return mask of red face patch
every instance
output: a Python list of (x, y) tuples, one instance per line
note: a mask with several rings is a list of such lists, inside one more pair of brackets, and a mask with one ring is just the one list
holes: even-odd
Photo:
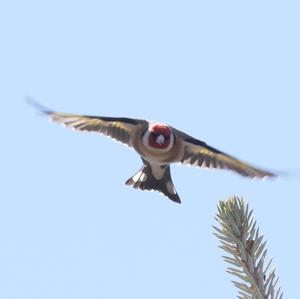
[(165, 136), (166, 137), (170, 137), (171, 133), (171, 129), (167, 126), (163, 124), (155, 124), (151, 129), (152, 132), (156, 134), (161, 134)]
[(171, 129), (167, 126), (163, 124), (156, 124), (151, 127), (148, 141), (150, 146), (154, 147), (155, 148), (164, 149), (168, 147), (170, 143), (171, 131)]

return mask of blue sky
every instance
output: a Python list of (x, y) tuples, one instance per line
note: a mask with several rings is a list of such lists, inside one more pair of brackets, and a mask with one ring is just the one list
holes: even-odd
[[(235, 298), (237, 291), (230, 283), (231, 277), (225, 273), (226, 264), (221, 259), (222, 254), (211, 228), (218, 201), (232, 195), (243, 196), (255, 211), (255, 217), (268, 242), (269, 255), (274, 257), (286, 298), (295, 298), (298, 293), (299, 271), (299, 168), (300, 89), (299, 1), (45, 1), (1, 1), (0, 6), (0, 95), (2, 116), (0, 226), (0, 297), (8, 299), (26, 298), (107, 298)], [(172, 165), (173, 180), (184, 204), (178, 206), (157, 193), (138, 191), (124, 185), (125, 181), (141, 167), (141, 161), (133, 151), (100, 135), (76, 133), (51, 123), (39, 116), (23, 100), (28, 94), (51, 108), (66, 112), (112, 116), (136, 117), (163, 121), (189, 133), (215, 147), (256, 165), (291, 174), (276, 181), (252, 181), (224, 171), (210, 171)]]

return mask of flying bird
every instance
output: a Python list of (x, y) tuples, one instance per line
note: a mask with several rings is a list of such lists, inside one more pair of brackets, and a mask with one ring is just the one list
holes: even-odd
[(208, 145), (204, 142), (189, 135), (167, 124), (147, 120), (122, 117), (110, 117), (82, 115), (57, 112), (46, 108), (29, 98), (30, 103), (37, 107), (40, 112), (48, 117), (55, 122), (79, 131), (86, 131), (100, 133), (118, 141), (134, 149), (141, 157), (143, 164), (142, 168), (134, 175), (126, 181), (126, 185), (130, 185), (137, 189), (158, 191), (174, 202), (182, 203), (172, 181), (170, 169), (170, 164), (177, 162), (205, 168), (226, 169), (234, 171), (239, 174), (246, 177), (255, 178), (276, 177), (276, 175), (268, 171), (254, 167)]

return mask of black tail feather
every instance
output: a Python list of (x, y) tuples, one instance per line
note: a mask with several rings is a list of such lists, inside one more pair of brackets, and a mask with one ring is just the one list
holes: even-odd
[(142, 159), (144, 164), (142, 168), (133, 176), (126, 181), (126, 185), (132, 185), (134, 188), (144, 190), (153, 190), (158, 191), (173, 201), (178, 203), (182, 203), (174, 187), (171, 176), (170, 169), (170, 165), (152, 165), (148, 162)]

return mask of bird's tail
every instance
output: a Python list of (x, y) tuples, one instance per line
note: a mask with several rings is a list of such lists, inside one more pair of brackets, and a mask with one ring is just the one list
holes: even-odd
[(170, 172), (170, 165), (154, 165), (143, 159), (142, 159), (144, 164), (142, 168), (133, 176), (126, 181), (126, 185), (131, 185), (135, 188), (143, 190), (153, 190), (158, 191), (173, 201), (179, 203), (181, 203), (180, 199), (177, 193), (173, 184)]

